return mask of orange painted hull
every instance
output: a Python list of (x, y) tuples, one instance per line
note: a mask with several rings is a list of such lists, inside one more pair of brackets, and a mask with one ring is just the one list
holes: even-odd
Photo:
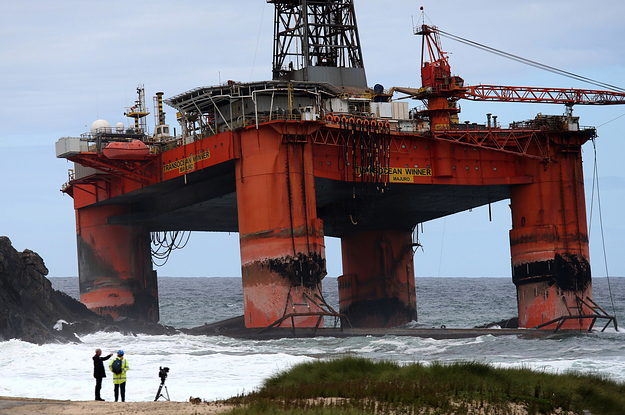
[[(517, 287), (519, 322), (520, 327), (532, 328), (564, 316), (592, 314), (592, 310), (588, 309), (581, 301), (592, 297), (592, 292), (581, 156), (580, 151), (557, 154), (557, 163), (542, 165), (536, 163), (518, 166), (534, 176), (534, 183), (511, 188), (511, 203), (513, 228), (510, 232), (511, 255), (513, 272), (513, 280)], [(591, 319), (579, 320), (567, 320), (561, 328), (588, 329)], [(543, 328), (555, 329), (556, 324)]]
[(158, 322), (159, 318), (157, 281), (156, 272), (152, 270), (149, 233), (135, 226), (124, 226), (108, 225), (108, 218), (126, 213), (128, 209), (120, 206), (102, 206), (85, 208), (77, 210), (77, 229), (80, 297), (83, 304), (100, 315), (109, 315), (116, 319), (120, 317), (128, 317), (147, 321)]
[[(246, 327), (266, 327), (289, 314), (305, 314), (321, 312), (313, 300), (321, 293), (321, 281), (326, 273), (322, 222), (316, 217), (316, 204), (310, 144), (304, 143), (286, 144), (282, 142), (282, 134), (271, 126), (258, 129), (248, 129), (240, 132), (238, 139), (241, 157), (237, 161), (237, 196), (245, 318)], [(284, 321), (281, 326), (309, 327), (324, 326), (318, 316), (305, 315)]]
[(339, 302), (340, 312), (346, 315), (353, 327), (370, 328), (379, 328), (396, 327), (417, 319), (416, 297), (411, 233), (398, 231), (375, 231), (350, 235), (342, 238), (343, 275), (339, 279)]
[[(550, 281), (530, 284), (521, 285), (517, 288), (519, 319), (519, 326), (522, 327), (532, 328), (546, 323), (562, 316), (570, 316), (569, 312), (578, 313), (579, 306), (577, 298), (592, 298), (592, 288), (589, 284), (585, 289), (571, 290), (564, 290), (556, 284), (550, 284)], [(575, 329), (584, 330), (588, 328), (591, 321), (587, 319), (571, 319), (566, 321), (562, 324), (561, 329)], [(558, 323), (553, 323), (544, 327), (545, 330), (553, 330), (557, 327)], [(592, 310), (581, 304), (585, 314), (592, 314)]]

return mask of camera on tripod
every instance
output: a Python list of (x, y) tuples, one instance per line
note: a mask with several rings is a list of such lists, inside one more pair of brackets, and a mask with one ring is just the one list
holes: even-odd
[(162, 383), (164, 383), (168, 375), (169, 369), (168, 367), (159, 367), (159, 376), (161, 380)]
[[(161, 397), (168, 401), (170, 400), (168, 392), (167, 387), (165, 384), (165, 381), (168, 375), (169, 369), (168, 367), (159, 367), (159, 372), (158, 376), (160, 377), (161, 381), (161, 383), (156, 394), (155, 400), (153, 401), (156, 401)], [(164, 395), (161, 393), (164, 387), (166, 395)]]

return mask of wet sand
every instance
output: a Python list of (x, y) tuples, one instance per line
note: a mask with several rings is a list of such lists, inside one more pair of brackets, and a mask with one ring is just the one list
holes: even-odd
[(0, 415), (80, 415), (84, 414), (99, 415), (107, 415), (146, 414), (153, 415), (216, 414), (228, 412), (233, 408), (219, 403), (203, 403), (195, 404), (188, 402), (168, 402), (164, 401), (152, 402), (107, 402), (85, 401), (65, 401), (22, 398), (0, 397)]

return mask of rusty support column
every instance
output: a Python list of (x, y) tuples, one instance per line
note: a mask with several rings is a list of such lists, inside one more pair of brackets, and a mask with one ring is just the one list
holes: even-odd
[(158, 291), (156, 271), (152, 270), (150, 242), (149, 232), (137, 226), (107, 225), (109, 217), (127, 214), (127, 208), (123, 206), (101, 206), (76, 209), (77, 227), (77, 242), (79, 273), (80, 301), (90, 309), (101, 315), (110, 314), (113, 318), (128, 317), (153, 322), (159, 322)]
[[(559, 153), (555, 162), (545, 164), (526, 161), (519, 165), (536, 180), (531, 184), (511, 188), (512, 229), (510, 235), (513, 280), (517, 288), (519, 323), (520, 327), (532, 328), (563, 316), (593, 314), (591, 310), (581, 304), (578, 299), (592, 298), (592, 290), (581, 154), (581, 145), (577, 149)], [(562, 329), (587, 329), (591, 320), (572, 319), (565, 322)], [(544, 329), (555, 329), (550, 325)]]
[(417, 319), (416, 297), (411, 233), (400, 231), (373, 231), (349, 235), (341, 238), (343, 269), (344, 275), (338, 278), (340, 312), (346, 314), (353, 327), (370, 328), (380, 328), (395, 327)]
[[(243, 130), (238, 134), (239, 157), (236, 162), (237, 186), (237, 202), (240, 238), (243, 291), (246, 327), (266, 327), (288, 314), (317, 312), (322, 311), (310, 300), (321, 294), (321, 280), (326, 274), (324, 241), (322, 221), (317, 217), (311, 145), (307, 141), (305, 132), (293, 135), (289, 133), (289, 128), (297, 128), (297, 124), (280, 123)], [(302, 316), (284, 321), (280, 326), (312, 327), (324, 325), (317, 316)]]

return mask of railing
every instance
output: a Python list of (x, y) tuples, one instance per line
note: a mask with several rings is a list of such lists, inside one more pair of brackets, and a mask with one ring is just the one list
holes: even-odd
[[(338, 320), (344, 320), (351, 327), (351, 323), (346, 315), (338, 312), (327, 303), (324, 298), (315, 293), (314, 298), (303, 292), (303, 299), (306, 303), (294, 303), (290, 291), (287, 298), (287, 304), (290, 302), (293, 312), (287, 313), (285, 309), (285, 314), (280, 318), (261, 330), (260, 333), (262, 333), (275, 328), (280, 327), (283, 322), (290, 319), (292, 332), (295, 336), (296, 325), (294, 319), (298, 317), (309, 317), (314, 316), (319, 317), (314, 328), (313, 335), (316, 333), (324, 317), (333, 317), (335, 321), (334, 325), (336, 329)], [(321, 311), (315, 311), (299, 312), (295, 311), (295, 306), (304, 306), (308, 309), (310, 309), (310, 304), (315, 306)], [(342, 324), (340, 329), (343, 330)]]
[[(576, 296), (576, 298), (579, 304), (579, 315), (575, 315), (563, 316), (537, 326), (533, 329), (539, 329), (550, 325), (557, 324), (554, 333), (559, 331), (565, 322), (569, 320), (585, 320), (592, 319), (590, 326), (589, 324), (588, 332), (592, 331), (597, 319), (607, 320), (607, 322), (601, 331), (602, 333), (613, 322), (616, 331), (618, 331), (618, 324), (615, 316), (611, 316), (589, 297), (586, 298), (591, 304), (584, 300)], [(594, 314), (582, 314), (582, 307), (585, 306), (591, 310)]]
[(70, 184), (74, 179), (75, 181), (75, 173), (74, 169), (68, 169), (68, 181), (62, 185), (61, 190), (64, 193), (66, 193), (66, 190), (72, 185)]

